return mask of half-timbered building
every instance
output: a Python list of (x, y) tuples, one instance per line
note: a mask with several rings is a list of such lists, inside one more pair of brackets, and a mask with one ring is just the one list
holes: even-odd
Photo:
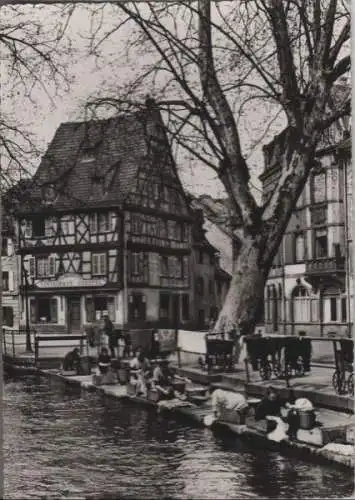
[(19, 250), (21, 257), (21, 288), (23, 297), (28, 294), (31, 325), (38, 330), (76, 332), (95, 322), (107, 313), (117, 327), (136, 328), (151, 326), (175, 327), (190, 320), (191, 308), (191, 216), (169, 147), (159, 113), (150, 110), (104, 120), (61, 124), (33, 179), (31, 194), (18, 212)]

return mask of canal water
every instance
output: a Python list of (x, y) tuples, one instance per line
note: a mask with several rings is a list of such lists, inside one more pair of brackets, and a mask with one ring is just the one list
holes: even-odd
[(229, 436), (214, 436), (210, 430), (194, 427), (188, 422), (157, 418), (155, 411), (126, 402), (115, 401), (93, 393), (80, 393), (80, 389), (69, 388), (63, 384), (36, 377), (24, 379), (8, 379), (5, 384), (4, 409), (5, 499), (74, 498), (144, 498), (148, 499), (269, 498), (339, 498), (353, 495), (354, 480), (351, 474), (334, 468), (309, 464), (242, 444), (237, 438)]

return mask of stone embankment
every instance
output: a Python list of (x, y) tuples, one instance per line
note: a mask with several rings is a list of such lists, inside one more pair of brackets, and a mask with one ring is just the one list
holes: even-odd
[[(211, 430), (229, 432), (241, 439), (247, 440), (253, 446), (260, 446), (278, 451), (282, 454), (288, 454), (295, 455), (302, 459), (319, 463), (328, 463), (344, 467), (354, 469), (355, 463), (353, 432), (355, 422), (354, 415), (342, 413), (324, 409), (317, 409), (317, 417), (327, 431), (328, 441), (326, 445), (322, 447), (296, 441), (285, 441), (278, 443), (271, 441), (267, 438), (266, 432), (252, 420), (247, 420), (246, 425), (236, 425), (224, 423), (214, 426)], [(75, 376), (64, 375), (58, 370), (40, 370), (40, 375), (66, 383), (88, 391), (95, 391), (105, 396), (120, 399), (129, 399), (138, 403), (155, 405), (155, 403), (128, 395), (126, 386), (120, 384), (99, 386), (94, 384), (91, 375)], [(176, 406), (165, 410), (167, 413), (172, 412), (182, 417), (187, 418), (200, 425), (204, 425), (204, 418), (211, 413), (211, 409), (206, 407)], [(329, 442), (329, 438), (334, 440)]]

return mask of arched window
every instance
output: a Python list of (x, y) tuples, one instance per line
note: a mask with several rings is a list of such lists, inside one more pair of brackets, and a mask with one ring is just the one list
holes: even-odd
[(271, 290), (271, 318), (274, 331), (278, 331), (278, 301), (277, 290), (275, 285), (272, 285)]
[(310, 307), (311, 303), (309, 294), (306, 288), (300, 285), (299, 285), (294, 288), (292, 295), (293, 313), (293, 323), (304, 323), (310, 321)]

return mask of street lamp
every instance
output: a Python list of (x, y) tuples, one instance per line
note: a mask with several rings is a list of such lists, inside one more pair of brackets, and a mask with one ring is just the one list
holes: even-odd
[(30, 326), (29, 315), (28, 293), (29, 282), (28, 281), (28, 272), (25, 268), (24, 272), (25, 284), (24, 288), (25, 302), (26, 327), (26, 352), (33, 352), (31, 344)]

